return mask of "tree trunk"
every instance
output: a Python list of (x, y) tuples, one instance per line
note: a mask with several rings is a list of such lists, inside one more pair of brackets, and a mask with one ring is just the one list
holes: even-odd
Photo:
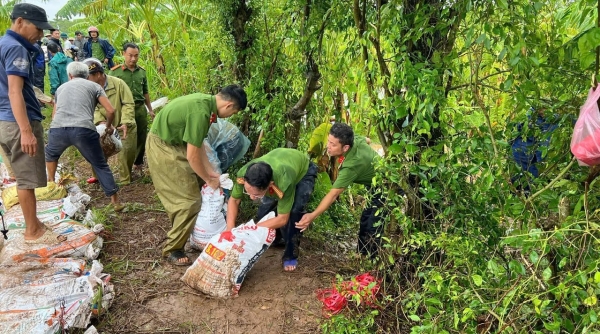
[[(160, 51), (160, 46), (159, 39), (156, 33), (148, 23), (148, 31), (150, 35), (152, 43), (152, 52), (155, 63), (156, 64), (157, 72), (162, 76), (166, 75), (166, 71), (164, 59)], [(160, 80), (165, 84), (167, 82)]]
[(239, 0), (232, 23), (232, 33), (235, 43), (236, 62), (233, 70), (236, 80), (242, 85), (247, 83), (249, 79), (247, 64), (247, 55), (252, 46), (253, 40), (247, 33), (245, 28), (247, 23), (251, 18), (252, 13), (252, 9), (248, 7), (245, 0)]
[(296, 148), (298, 144), (302, 117), (307, 114), (306, 107), (310, 101), (315, 92), (320, 89), (319, 80), (321, 76), (318, 66), (310, 53), (307, 60), (308, 70), (306, 74), (306, 82), (303, 95), (295, 105), (288, 111), (287, 116), (291, 126), (286, 129), (286, 147), (291, 148)]

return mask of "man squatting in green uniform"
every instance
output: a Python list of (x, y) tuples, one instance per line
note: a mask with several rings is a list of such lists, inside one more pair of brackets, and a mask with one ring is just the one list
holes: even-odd
[(311, 222), (328, 209), (343, 191), (353, 183), (366, 185), (371, 196), (371, 200), (365, 208), (361, 216), (358, 237), (358, 252), (364, 255), (376, 256), (383, 229), (383, 222), (381, 218), (381, 214), (377, 214), (377, 210), (382, 207), (381, 194), (377, 193), (372, 186), (372, 180), (375, 175), (374, 165), (379, 157), (376, 151), (371, 148), (364, 137), (355, 137), (352, 129), (349, 125), (342, 123), (334, 123), (331, 128), (328, 136), (327, 151), (330, 156), (338, 157), (339, 173), (337, 178), (328, 194), (323, 198), (314, 212), (305, 214), (295, 226), (302, 231), (306, 230)]
[(239, 86), (231, 85), (223, 88), (216, 96), (199, 93), (183, 96), (172, 100), (156, 117), (151, 128), (146, 145), (148, 163), (151, 177), (157, 194), (172, 224), (172, 228), (167, 234), (167, 242), (163, 249), (163, 256), (168, 256), (168, 261), (176, 265), (190, 265), (191, 262), (184, 252), (184, 246), (194, 227), (196, 218), (201, 208), (201, 187), (205, 181), (213, 189), (219, 188), (219, 175), (213, 171), (204, 148), (203, 141), (206, 137), (211, 123), (216, 122), (217, 117), (226, 118), (246, 108), (247, 102), (246, 92)]
[(125, 60), (125, 64), (112, 67), (110, 74), (121, 79), (126, 82), (132, 92), (135, 104), (135, 120), (137, 128), (137, 142), (136, 157), (134, 163), (134, 169), (140, 172), (142, 171), (143, 160), (145, 151), (145, 145), (148, 132), (148, 122), (147, 113), (154, 119), (155, 115), (150, 102), (147, 78), (145, 69), (137, 65), (140, 51), (138, 45), (131, 43), (126, 43), (123, 47), (123, 55)]
[(240, 169), (228, 203), (227, 218), (227, 232), (235, 226), (235, 222), (243, 193), (248, 195), (253, 200), (261, 200), (261, 204), (258, 210), (257, 221), (273, 210), (277, 204), (277, 216), (257, 225), (275, 229), (282, 228), (282, 234), (285, 241), (285, 249), (283, 255), (283, 266), (285, 271), (292, 271), (296, 269), (298, 262), (299, 246), (301, 234), (295, 225), (305, 213), (305, 208), (313, 191), (318, 171), (317, 165), (311, 162), (306, 154), (293, 149), (278, 148), (259, 158), (253, 160)]
[[(137, 136), (134, 109), (134, 102), (131, 91), (124, 81), (116, 77), (105, 74), (100, 60), (93, 58), (89, 58), (82, 61), (89, 67), (89, 75), (88, 80), (94, 81), (104, 88), (106, 94), (111, 104), (115, 109), (113, 121), (113, 126), (119, 130), (119, 134), (124, 148), (118, 153), (120, 184), (123, 185), (130, 184), (131, 180), (131, 171), (136, 155)], [(94, 115), (94, 124), (106, 123), (106, 110), (101, 105), (97, 105)]]

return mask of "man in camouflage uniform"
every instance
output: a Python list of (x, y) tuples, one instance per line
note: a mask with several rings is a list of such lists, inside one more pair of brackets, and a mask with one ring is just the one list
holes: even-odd
[(148, 83), (145, 69), (137, 65), (139, 58), (139, 47), (133, 43), (126, 43), (123, 48), (123, 52), (125, 64), (113, 67), (110, 74), (123, 80), (129, 87), (133, 95), (135, 103), (135, 118), (137, 129), (137, 142), (136, 157), (133, 168), (135, 171), (142, 172), (143, 161), (145, 150), (145, 145), (148, 132), (148, 122), (147, 113), (154, 119), (154, 113), (152, 109), (148, 92)]

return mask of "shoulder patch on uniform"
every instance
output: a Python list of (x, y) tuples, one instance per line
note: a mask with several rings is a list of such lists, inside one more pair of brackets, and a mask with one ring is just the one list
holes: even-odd
[(239, 176), (236, 180), (237, 184), (241, 184), (241, 185), (245, 184), (245, 182), (244, 178), (240, 177)]
[(276, 196), (280, 199), (282, 199), (284, 195), (283, 191), (274, 184), (272, 185), (271, 185), (269, 189), (269, 193), (271, 194), (275, 193)]
[(113, 71), (121, 66), (122, 65), (116, 65), (111, 68), (109, 69), (112, 71)]

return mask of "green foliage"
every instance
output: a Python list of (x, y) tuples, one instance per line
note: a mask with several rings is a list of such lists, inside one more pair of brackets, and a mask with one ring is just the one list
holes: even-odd
[[(375, 264), (361, 264), (382, 274), (385, 306), (378, 312), (351, 309), (322, 323), (324, 333), (410, 332), (415, 333), (474, 333), (483, 331), (513, 333), (548, 332), (579, 333), (597, 331), (597, 295), (600, 291), (597, 247), (599, 214), (592, 212), (600, 200), (583, 189), (588, 168), (572, 166), (569, 146), (573, 121), (585, 97), (595, 65), (595, 49), (600, 43), (600, 30), (595, 26), (597, 2), (589, 0), (529, 1), (438, 0), (377, 2), (362, 0), (353, 2), (334, 0), (308, 3), (292, 0), (279, 0), (207, 2), (70, 0), (61, 15), (85, 13), (116, 46), (131, 40), (141, 44), (141, 64), (148, 70), (152, 97), (164, 96), (174, 97), (198, 91), (215, 93), (220, 86), (237, 80), (248, 92), (250, 111), (234, 117), (255, 145), (262, 132), (261, 153), (288, 145), (285, 135), (292, 125), (288, 113), (305, 91), (308, 55), (312, 56), (320, 70), (319, 88), (308, 103), (297, 146), (306, 149), (312, 130), (332, 115), (351, 124), (356, 133), (374, 138), (383, 145), (387, 155), (378, 163), (375, 184), (385, 192), (386, 204), (380, 211), (386, 219), (385, 241)], [(355, 239), (363, 189), (354, 186), (311, 226), (306, 236), (323, 240)], [(541, 145), (540, 177), (534, 178), (515, 164), (510, 147), (516, 137), (542, 139), (542, 133), (528, 121), (527, 112), (532, 106), (543, 111), (557, 126), (547, 147)], [(328, 181), (320, 177), (309, 207), (312, 211), (328, 190)], [(256, 207), (244, 202), (242, 212), (250, 218)], [(560, 203), (566, 203), (567, 217), (560, 216)], [(249, 6), (249, 16), (241, 17), (243, 6)], [(517, 124), (524, 124), (524, 132), (517, 131)], [(519, 182), (510, 180), (522, 172)], [(324, 39), (317, 38), (322, 27)]]
[[(333, 240), (341, 241), (347, 239), (350, 234), (354, 237), (357, 227), (361, 212), (360, 208), (351, 209), (346, 203), (348, 203), (348, 192), (343, 192), (337, 201), (324, 213), (315, 220), (307, 231), (307, 236), (311, 238), (324, 242), (329, 242)], [(319, 173), (311, 199), (306, 209), (310, 212), (316, 209), (321, 200), (328, 192), (331, 188), (331, 182), (327, 173)], [(351, 190), (349, 193), (356, 195), (356, 191)]]
[(379, 312), (375, 310), (362, 314), (358, 314), (354, 317), (350, 319), (343, 314), (334, 316), (326, 322), (322, 324), (321, 329), (324, 333), (339, 334), (366, 334), (373, 333), (375, 321), (375, 319)]

